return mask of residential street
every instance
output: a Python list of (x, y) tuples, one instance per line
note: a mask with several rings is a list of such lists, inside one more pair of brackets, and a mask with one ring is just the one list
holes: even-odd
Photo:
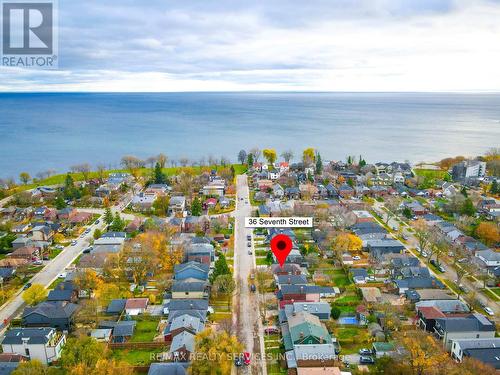
[[(500, 314), (500, 305), (492, 301), (479, 290), (477, 283), (472, 283), (464, 277), (461, 283), (466, 286), (470, 290), (476, 290), (478, 300), (490, 307), (495, 313), (495, 317), (489, 317), (497, 319)], [(442, 258), (441, 262), (445, 268), (445, 273), (435, 273), (430, 267), (429, 269), (432, 274), (437, 277), (443, 279), (447, 279), (451, 281), (457, 280), (456, 273), (451, 264), (446, 263)], [(408, 251), (412, 252), (414, 256), (419, 255), (412, 251), (412, 248), (416, 248), (418, 246), (418, 242), (414, 235), (406, 229), (409, 227), (406, 223), (403, 226), (403, 233), (408, 238), (407, 243), (405, 246)], [(375, 201), (374, 208), (378, 215), (382, 217), (385, 220), (387, 216), (383, 203)], [(392, 218), (391, 218), (388, 223), (388, 227), (399, 229), (400, 223)]]
[(234, 275), (237, 285), (237, 290), (233, 299), (233, 321), (239, 340), (244, 344), (244, 350), (252, 354), (251, 366), (238, 368), (238, 373), (253, 374), (267, 374), (265, 361), (258, 360), (263, 357), (264, 349), (263, 330), (259, 314), (259, 310), (257, 293), (250, 292), (249, 278), (255, 267), (255, 255), (252, 248), (252, 255), (248, 254), (247, 235), (252, 235), (252, 230), (245, 228), (244, 220), (246, 216), (250, 216), (252, 212), (252, 208), (249, 202), (249, 192), (246, 175), (239, 175), (237, 178), (237, 201), (235, 213), (235, 240), (234, 263)]

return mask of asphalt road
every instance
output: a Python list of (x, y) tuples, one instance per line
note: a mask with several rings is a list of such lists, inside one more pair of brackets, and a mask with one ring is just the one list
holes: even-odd
[(249, 192), (246, 175), (239, 175), (237, 178), (237, 198), (236, 209), (234, 213), (235, 219), (235, 228), (234, 275), (237, 285), (237, 289), (233, 301), (233, 321), (239, 340), (244, 344), (244, 350), (252, 354), (252, 358), (250, 366), (245, 366), (238, 369), (238, 373), (251, 374), (267, 374), (265, 361), (262, 360), (264, 351), (263, 329), (259, 315), (258, 294), (250, 291), (249, 276), (255, 269), (255, 254), (252, 247), (252, 255), (248, 254), (247, 237), (248, 235), (252, 236), (252, 230), (245, 228), (245, 216), (251, 216), (252, 208), (249, 202)]
[[(500, 315), (500, 304), (491, 301), (484, 293), (479, 290), (481, 286), (476, 283), (470, 282), (465, 276), (461, 282), (464, 285), (470, 290), (475, 290), (477, 294), (477, 299), (494, 310), (495, 316), (490, 318), (497, 319)], [(429, 269), (432, 274), (439, 278), (453, 281), (457, 279), (455, 270), (454, 270), (452, 265), (446, 262), (445, 258), (444, 256), (440, 258), (440, 263), (445, 267), (445, 273), (436, 273), (430, 267)], [(412, 251), (412, 249), (418, 247), (418, 242), (414, 235), (407, 230), (408, 225), (403, 225), (403, 234), (408, 238), (407, 241), (406, 249), (411, 252), (415, 256), (419, 255)], [(375, 211), (386, 221), (387, 214), (382, 203), (377, 201), (374, 205)], [(392, 217), (388, 222), (388, 227), (399, 229), (401, 224)]]

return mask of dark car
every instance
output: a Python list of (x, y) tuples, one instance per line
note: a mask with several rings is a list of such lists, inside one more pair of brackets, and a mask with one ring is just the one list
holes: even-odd
[(247, 240), (250, 241), (251, 241), (251, 235), (247, 235)]
[(241, 367), (243, 364), (243, 360), (241, 356), (239, 356), (235, 358), (234, 363), (236, 367)]
[(359, 354), (362, 356), (368, 356), (372, 354), (372, 351), (371, 350), (366, 348), (363, 348), (359, 350)]
[(374, 362), (375, 362), (373, 358), (368, 356), (361, 356), (359, 361), (361, 365), (362, 364), (374, 364)]
[(23, 290), (25, 290), (31, 287), (32, 285), (32, 283), (28, 283), (24, 285)]

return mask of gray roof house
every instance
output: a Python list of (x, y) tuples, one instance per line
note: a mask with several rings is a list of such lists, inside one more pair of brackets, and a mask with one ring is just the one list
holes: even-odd
[(451, 350), (453, 340), (473, 338), (491, 338), (495, 337), (496, 329), (495, 324), (483, 315), (481, 314), (475, 313), (467, 317), (441, 318), (437, 319), (434, 328), (435, 336), (443, 342), (447, 351)]
[(43, 302), (33, 307), (25, 307), (22, 317), (23, 325), (29, 327), (52, 327), (61, 330), (68, 331), (72, 328), (74, 315), (78, 309), (78, 305), (66, 302)]
[(186, 369), (182, 364), (174, 362), (162, 362), (158, 363), (152, 363), (149, 368), (148, 375), (186, 375)]

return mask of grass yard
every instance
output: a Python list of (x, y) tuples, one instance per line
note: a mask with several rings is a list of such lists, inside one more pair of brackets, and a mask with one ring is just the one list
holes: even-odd
[(255, 253), (256, 256), (266, 257), (268, 252), (267, 250), (256, 250)]
[(268, 360), (267, 365), (267, 374), (270, 375), (283, 375), (287, 374), (287, 370), (280, 367), (279, 363), (275, 363), (277, 362), (270, 363)]
[(256, 260), (256, 265), (268, 265), (268, 264), (265, 257), (257, 257)]
[(154, 349), (116, 349), (112, 350), (112, 355), (113, 359), (120, 361), (124, 361), (132, 365), (147, 365), (156, 361), (157, 354), (164, 352), (166, 348), (156, 348)]
[[(482, 289), (482, 291), (487, 297), (493, 301), (497, 302), (500, 301), (500, 297), (496, 294), (487, 289)], [(500, 289), (500, 288), (493, 288), (491, 289), (495, 289), (497, 293), (499, 293), (498, 289)]]
[(337, 304), (350, 303), (357, 302), (361, 302), (361, 298), (357, 295), (349, 295), (338, 298), (334, 302)]
[(157, 330), (158, 322), (157, 320), (142, 320), (137, 322), (134, 333), (130, 341), (133, 342), (152, 342), (154, 338), (158, 334)]

